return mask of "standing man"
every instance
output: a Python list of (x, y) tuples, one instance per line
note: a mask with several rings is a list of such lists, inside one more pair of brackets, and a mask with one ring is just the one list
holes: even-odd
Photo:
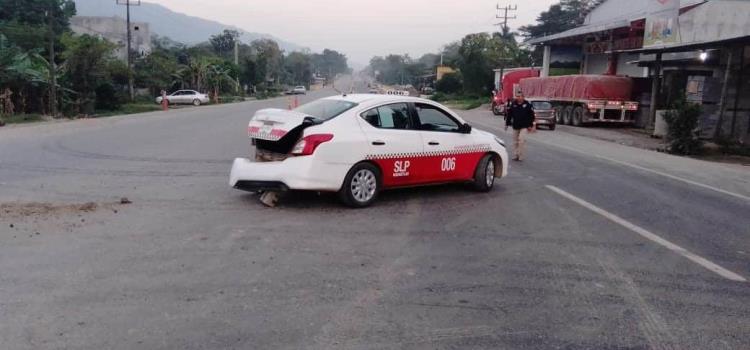
[(513, 127), (513, 140), (514, 144), (513, 153), (513, 160), (518, 161), (523, 161), (525, 150), (525, 137), (524, 129), (528, 132), (533, 132), (535, 125), (535, 115), (532, 104), (525, 100), (523, 94), (519, 91), (516, 95), (515, 99), (510, 103), (506, 111), (506, 131), (509, 127)]

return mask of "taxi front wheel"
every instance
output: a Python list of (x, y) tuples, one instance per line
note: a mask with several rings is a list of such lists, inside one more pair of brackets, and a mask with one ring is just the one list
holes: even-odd
[(481, 192), (487, 192), (491, 190), (494, 184), (495, 176), (495, 160), (493, 156), (487, 153), (480, 161), (475, 171), (473, 186), (474, 189)]
[(350, 170), (346, 177), (343, 185), (339, 193), (340, 198), (344, 204), (351, 207), (358, 208), (366, 207), (373, 203), (377, 197), (382, 183), (380, 172), (378, 168), (372, 164), (368, 163), (359, 163)]

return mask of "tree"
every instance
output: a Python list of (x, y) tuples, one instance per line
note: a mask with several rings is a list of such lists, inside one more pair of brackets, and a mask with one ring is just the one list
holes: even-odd
[(588, 12), (596, 2), (595, 0), (563, 0), (559, 3), (551, 5), (548, 10), (541, 13), (536, 20), (537, 24), (524, 26), (518, 29), (526, 39), (535, 38), (558, 33), (580, 26), (584, 20), (584, 14)]
[(457, 64), (464, 78), (464, 87), (468, 92), (473, 93), (483, 94), (492, 89), (494, 75), (492, 70), (496, 63), (490, 58), (491, 48), (493, 45), (491, 36), (486, 33), (468, 34), (461, 40), (461, 44), (459, 48), (459, 58)]
[[(56, 67), (61, 36), (69, 27), (69, 20), (76, 12), (74, 0), (0, 0), (0, 32), (4, 33), (13, 42), (24, 50), (28, 51), (41, 49), (41, 53), (46, 57), (49, 84), (50, 106), (52, 114), (56, 114), (57, 106), (57, 79), (58, 73)], [(45, 42), (47, 45), (38, 45)]]
[(177, 62), (176, 57), (170, 55), (165, 51), (159, 49), (155, 49), (147, 56), (135, 62), (136, 86), (148, 87), (153, 95), (157, 95), (162, 90), (174, 90), (175, 74), (179, 71), (180, 66)]
[(312, 62), (311, 55), (300, 52), (292, 52), (285, 58), (284, 63), (285, 70), (287, 73), (289, 81), (287, 81), (293, 85), (308, 85), (312, 79)]
[(206, 68), (205, 78), (209, 87), (212, 92), (213, 98), (215, 103), (219, 103), (219, 96), (221, 89), (224, 84), (235, 83), (234, 78), (230, 75), (231, 69), (223, 66), (219, 64), (211, 64)]
[(223, 33), (211, 36), (209, 41), (215, 53), (220, 56), (225, 57), (229, 57), (233, 51), (238, 40), (241, 34), (235, 30), (224, 29)]
[(313, 55), (312, 60), (315, 71), (320, 75), (325, 76), (328, 80), (332, 80), (336, 75), (348, 72), (349, 68), (347, 62), (347, 58), (345, 55), (334, 50), (324, 49), (322, 53)]
[(252, 42), (251, 45), (252, 49), (255, 54), (256, 71), (262, 78), (264, 83), (270, 80), (275, 80), (280, 77), (283, 55), (283, 54), (277, 43), (270, 39), (260, 39)]
[(437, 81), (435, 87), (437, 91), (442, 93), (449, 94), (454, 94), (460, 92), (463, 88), (460, 76), (456, 73), (450, 73), (444, 75), (441, 79)]
[(93, 113), (96, 96), (95, 90), (101, 84), (110, 80), (107, 68), (109, 63), (113, 58), (114, 45), (102, 39), (88, 35), (77, 36), (65, 34), (62, 41), (66, 48), (62, 55), (65, 60), (65, 79), (69, 85), (78, 95), (79, 100), (76, 104), (79, 111), (88, 114)]

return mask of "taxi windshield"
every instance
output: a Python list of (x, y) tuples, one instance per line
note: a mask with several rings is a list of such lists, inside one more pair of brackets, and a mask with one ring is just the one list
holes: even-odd
[(322, 121), (326, 121), (335, 117), (356, 106), (357, 104), (349, 101), (326, 99), (322, 99), (301, 106), (295, 109), (295, 111), (314, 117)]

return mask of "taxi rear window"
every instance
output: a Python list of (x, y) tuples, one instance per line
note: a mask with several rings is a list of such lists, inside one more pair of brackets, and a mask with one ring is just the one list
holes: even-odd
[(295, 109), (295, 111), (314, 117), (319, 120), (324, 121), (331, 119), (349, 110), (358, 105), (352, 102), (339, 100), (322, 99), (301, 106)]

